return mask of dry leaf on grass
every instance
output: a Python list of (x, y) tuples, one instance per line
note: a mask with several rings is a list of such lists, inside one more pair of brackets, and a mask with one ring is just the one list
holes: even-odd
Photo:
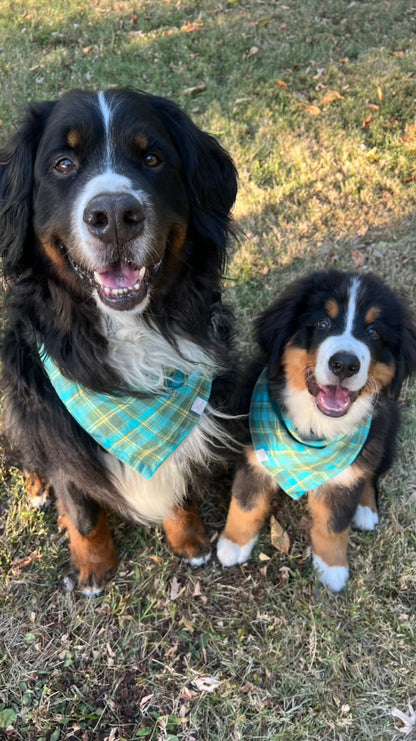
[(192, 683), (199, 692), (207, 692), (211, 693), (215, 691), (219, 686), (221, 682), (218, 677), (206, 675), (204, 675), (192, 680)]
[(187, 33), (191, 33), (201, 31), (204, 27), (204, 22), (195, 21), (193, 22), (188, 22), (184, 24), (181, 28), (181, 31)]
[(187, 88), (182, 90), (182, 94), (185, 95), (191, 95), (195, 94), (200, 93), (206, 90), (206, 84), (203, 82), (195, 86)]
[(351, 254), (352, 260), (356, 268), (361, 267), (365, 264), (365, 260), (366, 260), (365, 256), (361, 251), (357, 249), (353, 249)]
[(278, 550), (288, 555), (290, 548), (290, 539), (288, 534), (286, 530), (285, 530), (273, 515), (270, 520), (270, 532), (271, 542), (274, 547)]
[(321, 111), (321, 109), (317, 106), (312, 104), (308, 104), (302, 103), (303, 107), (304, 107), (305, 111), (311, 115), (320, 115)]
[(170, 598), (172, 601), (176, 600), (180, 592), (180, 585), (176, 577), (177, 576), (174, 576), (171, 581), (170, 590)]
[(398, 729), (399, 732), (405, 735), (410, 735), (416, 728), (416, 713), (411, 704), (409, 703), (408, 707), (409, 715), (403, 712), (396, 708), (393, 709), (391, 713), (392, 717), (399, 719), (404, 724), (403, 727)]
[(243, 60), (245, 60), (255, 55), (259, 52), (259, 48), (256, 46), (252, 46), (247, 52), (243, 54)]
[(327, 90), (327, 91), (322, 98), (320, 102), (320, 105), (327, 105), (337, 100), (344, 100), (344, 96), (341, 95), (338, 91), (334, 90)]
[(287, 88), (288, 86), (286, 82), (282, 80), (278, 79), (280, 80), (276, 80), (276, 85), (280, 87)]

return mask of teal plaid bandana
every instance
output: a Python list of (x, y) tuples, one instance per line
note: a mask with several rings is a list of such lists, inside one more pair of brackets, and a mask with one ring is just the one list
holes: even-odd
[(270, 398), (266, 368), (260, 376), (254, 389), (250, 407), (249, 422), (253, 446), (258, 460), (286, 493), (296, 500), (308, 491), (319, 487), (344, 470), (355, 460), (367, 439), (372, 419), (371, 414), (362, 426), (356, 429), (349, 435), (341, 435), (333, 440), (303, 440), (293, 428), (279, 406)]
[(114, 396), (98, 393), (74, 383), (62, 375), (59, 369), (48, 355), (42, 352), (41, 356), (46, 371), (57, 394), (75, 420), (103, 448), (137, 471), (146, 479), (151, 478), (158, 468), (185, 439), (196, 425), (209, 400), (212, 382), (197, 369), (188, 376), (177, 370), (169, 371), (164, 392), (146, 395), (139, 398), (130, 395)]

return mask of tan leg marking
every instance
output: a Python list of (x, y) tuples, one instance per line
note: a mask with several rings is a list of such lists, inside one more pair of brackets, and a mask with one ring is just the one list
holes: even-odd
[(257, 537), (264, 522), (270, 511), (270, 494), (268, 490), (264, 490), (257, 498), (254, 507), (248, 510), (243, 508), (237, 499), (233, 496), (231, 500), (225, 528), (221, 536), (241, 546), (245, 545)]
[(62, 503), (58, 501), (59, 521), (59, 526), (67, 530), (69, 536), (72, 561), (79, 573), (79, 584), (81, 588), (85, 588), (86, 593), (95, 593), (88, 590), (100, 591), (117, 566), (117, 558), (105, 514), (101, 509), (96, 525), (87, 536), (80, 534), (71, 519)]
[(179, 506), (171, 508), (171, 516), (167, 518), (163, 521), (163, 527), (170, 547), (174, 553), (187, 559), (193, 565), (201, 565), (209, 559), (211, 550), (210, 542), (205, 532), (205, 529), (199, 514), (194, 506), (187, 507)]
[(311, 492), (308, 497), (308, 502), (312, 517), (311, 533), (312, 549), (315, 554), (330, 567), (337, 566), (341, 566), (348, 567), (347, 551), (350, 528), (335, 534), (329, 527), (329, 523), (332, 513), (322, 497)]

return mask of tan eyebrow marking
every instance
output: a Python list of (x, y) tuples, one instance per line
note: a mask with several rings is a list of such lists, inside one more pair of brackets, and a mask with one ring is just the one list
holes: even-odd
[(369, 324), (373, 322), (379, 317), (381, 313), (381, 309), (380, 308), (376, 306), (372, 306), (367, 312), (365, 316), (365, 320), (366, 324)]
[(80, 135), (78, 131), (74, 129), (73, 129), (71, 130), (70, 130), (67, 136), (67, 142), (69, 146), (73, 149), (77, 147), (80, 143)]
[(331, 298), (326, 301), (325, 306), (326, 310), (328, 314), (331, 319), (335, 319), (338, 316), (339, 312), (339, 307), (338, 303), (335, 299)]
[(139, 148), (143, 149), (147, 149), (149, 145), (148, 139), (144, 133), (140, 133), (135, 136), (135, 142)]

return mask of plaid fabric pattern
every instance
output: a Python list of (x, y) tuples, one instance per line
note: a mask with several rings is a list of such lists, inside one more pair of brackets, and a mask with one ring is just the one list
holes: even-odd
[(296, 500), (307, 492), (320, 486), (348, 467), (357, 457), (367, 438), (372, 419), (371, 414), (363, 425), (348, 435), (342, 435), (333, 440), (302, 440), (284, 416), (280, 407), (271, 399), (268, 388), (267, 369), (265, 369), (259, 377), (252, 396), (249, 418), (252, 441), (258, 460), (286, 493)]
[(197, 370), (187, 376), (179, 371), (174, 370), (167, 373), (168, 377), (164, 393), (146, 395), (139, 398), (128, 395), (117, 397), (96, 393), (65, 378), (50, 357), (41, 352), (42, 360), (50, 380), (57, 394), (75, 420), (106, 450), (137, 471), (145, 478), (149, 479), (174, 450), (182, 443), (195, 426), (209, 399), (212, 381)]

